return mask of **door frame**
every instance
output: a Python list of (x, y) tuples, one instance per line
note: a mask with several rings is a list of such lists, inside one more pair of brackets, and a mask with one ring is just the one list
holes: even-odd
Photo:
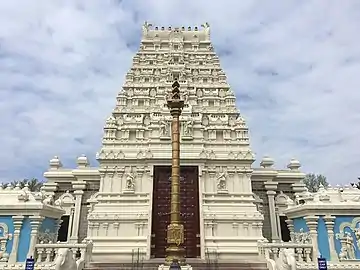
[[(203, 193), (205, 182), (203, 176), (203, 171), (205, 167), (205, 162), (197, 160), (181, 160), (180, 165), (185, 167), (188, 166), (198, 166), (198, 187), (199, 197), (198, 195), (199, 203), (199, 210), (200, 244), (200, 255), (201, 259), (205, 259), (205, 239), (204, 235), (205, 231), (204, 229), (203, 206)], [(151, 247), (152, 223), (153, 201), (154, 175), (154, 166), (171, 166), (171, 160), (167, 161), (156, 161), (152, 160), (146, 163), (150, 170), (150, 179), (152, 188), (150, 194), (149, 202), (148, 229), (147, 247), (146, 254), (147, 259), (151, 259)]]

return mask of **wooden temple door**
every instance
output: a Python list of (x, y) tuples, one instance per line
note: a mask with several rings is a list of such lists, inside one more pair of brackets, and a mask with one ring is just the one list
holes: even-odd
[[(198, 168), (197, 166), (186, 166), (181, 167), (180, 178), (180, 203), (181, 219), (184, 226), (184, 240), (185, 256), (188, 258), (195, 258), (200, 257), (200, 227), (199, 204)], [(153, 202), (152, 213), (152, 228), (151, 251), (151, 256), (157, 258), (164, 258), (166, 254), (165, 250), (167, 246), (167, 234), (166, 236), (167, 226), (170, 221), (170, 214), (171, 166), (155, 166), (154, 169)]]

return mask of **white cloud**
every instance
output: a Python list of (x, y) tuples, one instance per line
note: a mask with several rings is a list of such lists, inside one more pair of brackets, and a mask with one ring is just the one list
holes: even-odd
[(142, 22), (147, 20), (159, 25), (195, 26), (207, 21), (211, 23), (212, 39), (216, 50), (221, 56), (221, 63), (238, 98), (238, 105), (248, 121), (251, 131), (253, 147), (259, 158), (266, 153), (275, 158), (278, 167), (284, 167), (290, 158), (296, 156), (302, 163), (305, 171), (325, 174), (334, 183), (347, 183), (355, 180), (359, 173), (360, 101), (360, 75), (360, 40), (356, 31), (360, 26), (360, 4), (357, 0), (339, 1), (279, 1), (273, 2), (236, 0), (210, 1), (127, 0), (121, 1), (102, 0), (82, 1), (12, 1), (0, 1), (0, 147), (0, 179), (7, 180), (28, 177), (40, 177), (47, 167), (49, 158), (56, 154), (60, 156), (66, 165), (72, 166), (76, 157), (83, 153), (93, 157), (99, 148), (104, 120), (114, 107), (116, 95), (124, 80), (124, 76), (138, 47)]

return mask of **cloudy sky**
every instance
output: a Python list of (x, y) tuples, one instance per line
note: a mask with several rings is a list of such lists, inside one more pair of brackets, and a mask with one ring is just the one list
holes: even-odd
[(82, 0), (45, 0), (29, 1), (13, 0), (0, 2), (0, 180), (5, 181), (29, 177), (42, 177), (43, 171), (47, 169), (49, 158), (59, 154), (65, 166), (75, 166), (76, 156), (85, 153), (96, 164), (95, 153), (100, 147), (103, 123), (114, 107), (116, 94), (120, 89), (140, 41), (142, 23), (146, 20), (160, 26), (196, 26), (208, 21), (211, 26), (213, 42), (229, 81), (237, 96), (237, 103), (249, 124), (253, 148), (258, 158), (266, 154), (274, 157), (277, 168), (284, 168), (292, 156), (298, 158), (303, 165), (303, 171), (325, 174), (332, 183), (348, 183), (360, 176), (360, 0), (316, 0), (312, 1), (284, 0), (271, 1), (241, 0), (203, 1), (165, 0)]

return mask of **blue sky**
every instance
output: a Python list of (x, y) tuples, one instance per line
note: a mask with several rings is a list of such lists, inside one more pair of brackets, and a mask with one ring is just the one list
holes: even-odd
[(278, 168), (284, 168), (292, 156), (299, 159), (305, 172), (321, 173), (327, 176), (331, 183), (348, 183), (360, 176), (360, 39), (358, 33), (360, 26), (360, 1), (354, 0), (300, 1), (294, 0), (260, 1), (240, 0), (203, 1), (165, 0), (99, 0), (77, 1), (73, 0), (29, 1), (0, 1), (0, 180), (5, 181), (29, 177), (42, 177), (42, 173), (47, 169), (49, 159), (56, 155), (60, 156), (64, 165), (74, 167), (77, 155), (86, 154), (96, 166), (95, 154), (100, 148), (103, 124), (115, 105), (115, 98), (123, 83), (125, 74), (139, 45), (141, 34), (141, 25), (146, 20), (158, 26), (199, 26), (206, 21), (210, 23), (213, 43), (233, 89), (237, 96), (237, 103), (249, 125), (253, 149), (259, 160), (265, 153), (274, 158)]

